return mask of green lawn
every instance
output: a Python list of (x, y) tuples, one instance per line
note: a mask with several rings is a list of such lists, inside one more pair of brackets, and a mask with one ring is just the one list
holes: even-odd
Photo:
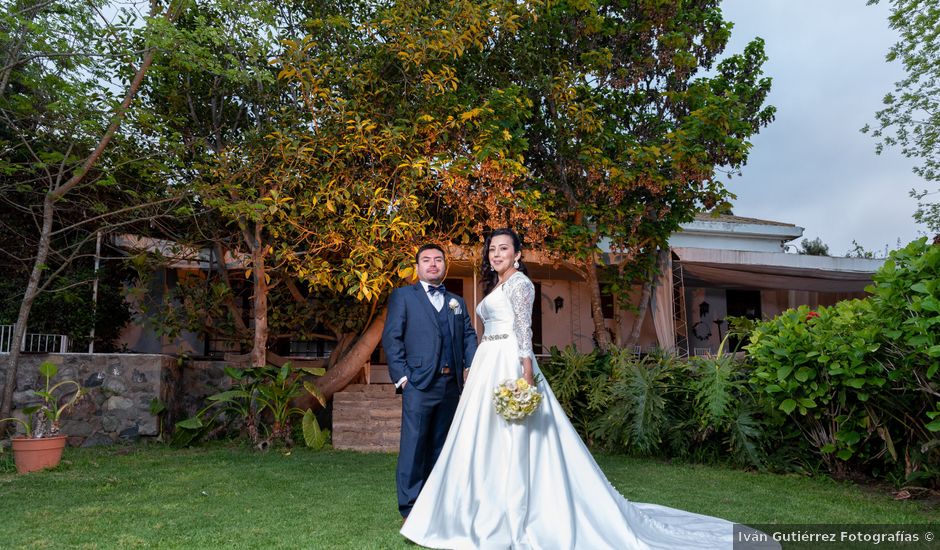
[[(238, 446), (214, 446), (184, 450), (152, 446), (68, 450), (62, 465), (55, 470), (22, 476), (13, 473), (9, 453), (0, 457), (0, 548), (120, 548), (140, 546), (178, 548), (234, 547), (247, 548), (414, 548), (397, 534), (400, 522), (395, 503), (394, 455), (297, 449), (288, 455), (275, 451), (263, 454)], [(828, 480), (752, 473), (716, 467), (679, 465), (615, 456), (599, 456), (599, 462), (616, 487), (631, 500), (657, 503), (746, 523), (938, 523), (940, 514), (923, 503), (891, 500), (891, 496)]]

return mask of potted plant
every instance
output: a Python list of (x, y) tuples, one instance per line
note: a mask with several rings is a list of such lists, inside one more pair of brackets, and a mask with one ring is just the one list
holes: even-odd
[[(33, 392), (42, 400), (39, 404), (26, 407), (22, 410), (28, 417), (26, 421), (16, 418), (0, 419), (0, 423), (11, 421), (19, 423), (25, 430), (25, 437), (13, 437), (12, 444), (15, 464), (19, 473), (26, 473), (58, 465), (66, 442), (66, 435), (60, 435), (60, 423), (62, 416), (80, 400), (86, 392), (77, 381), (65, 380), (52, 384), (51, 379), (58, 373), (58, 367), (50, 362), (44, 362), (39, 367), (39, 372), (45, 379), (45, 390)], [(75, 393), (69, 393), (73, 387)]]

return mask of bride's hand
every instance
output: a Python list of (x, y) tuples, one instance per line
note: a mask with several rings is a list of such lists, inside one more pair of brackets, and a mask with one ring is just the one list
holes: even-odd
[(533, 386), (535, 385), (534, 378), (533, 369), (531, 359), (526, 358), (522, 360), (523, 373), (523, 377), (529, 385)]

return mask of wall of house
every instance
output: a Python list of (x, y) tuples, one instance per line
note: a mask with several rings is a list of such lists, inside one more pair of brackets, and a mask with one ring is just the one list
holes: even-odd
[[(580, 352), (589, 352), (594, 349), (594, 325), (591, 312), (590, 293), (586, 283), (578, 281), (552, 280), (538, 281), (541, 285), (542, 327), (544, 349), (546, 353), (551, 346), (562, 348), (573, 344)], [(612, 337), (619, 332), (621, 342), (627, 342), (637, 315), (625, 309), (621, 314), (621, 320), (619, 328), (614, 319), (605, 319), (605, 323)], [(657, 341), (651, 312), (647, 309), (637, 343), (644, 350), (656, 345)], [(633, 291), (633, 303), (637, 303), (642, 289), (638, 285)], [(554, 304), (557, 297), (563, 298), (563, 305), (556, 313)]]
[[(712, 353), (717, 351), (723, 337), (727, 334), (728, 326), (727, 322), (719, 323), (715, 321), (727, 319), (727, 304), (724, 290), (711, 288), (686, 288), (686, 317), (688, 329), (689, 352), (695, 356), (697, 349), (701, 353)], [(701, 303), (708, 303), (708, 312), (702, 316)]]
[(161, 334), (154, 325), (152, 319), (144, 318), (145, 312), (161, 306), (169, 288), (176, 284), (176, 269), (159, 269), (153, 275), (146, 293), (142, 296), (133, 293), (127, 297), (133, 310), (138, 312), (134, 320), (125, 327), (118, 340), (117, 344), (134, 353), (203, 355), (204, 344), (197, 334), (185, 331), (177, 337), (171, 338)]

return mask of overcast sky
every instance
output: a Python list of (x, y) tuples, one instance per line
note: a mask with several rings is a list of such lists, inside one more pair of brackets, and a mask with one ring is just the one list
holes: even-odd
[(851, 249), (853, 238), (865, 248), (883, 254), (887, 244), (893, 250), (899, 238), (904, 245), (925, 230), (911, 219), (917, 203), (908, 196), (909, 189), (930, 187), (910, 171), (915, 161), (903, 157), (895, 148), (876, 155), (874, 138), (858, 130), (872, 121), (884, 95), (893, 90), (893, 83), (904, 75), (899, 63), (886, 63), (885, 55), (898, 36), (888, 25), (888, 1), (868, 7), (865, 0), (723, 0), (724, 18), (735, 23), (727, 53), (739, 53), (754, 36), (764, 38), (768, 57), (763, 72), (774, 79), (768, 102), (777, 107), (776, 120), (752, 139), (753, 148), (742, 175), (726, 184), (738, 197), (733, 206), (736, 215), (786, 222), (805, 228), (804, 238), (820, 237), (829, 246), (831, 255), (843, 255)]

